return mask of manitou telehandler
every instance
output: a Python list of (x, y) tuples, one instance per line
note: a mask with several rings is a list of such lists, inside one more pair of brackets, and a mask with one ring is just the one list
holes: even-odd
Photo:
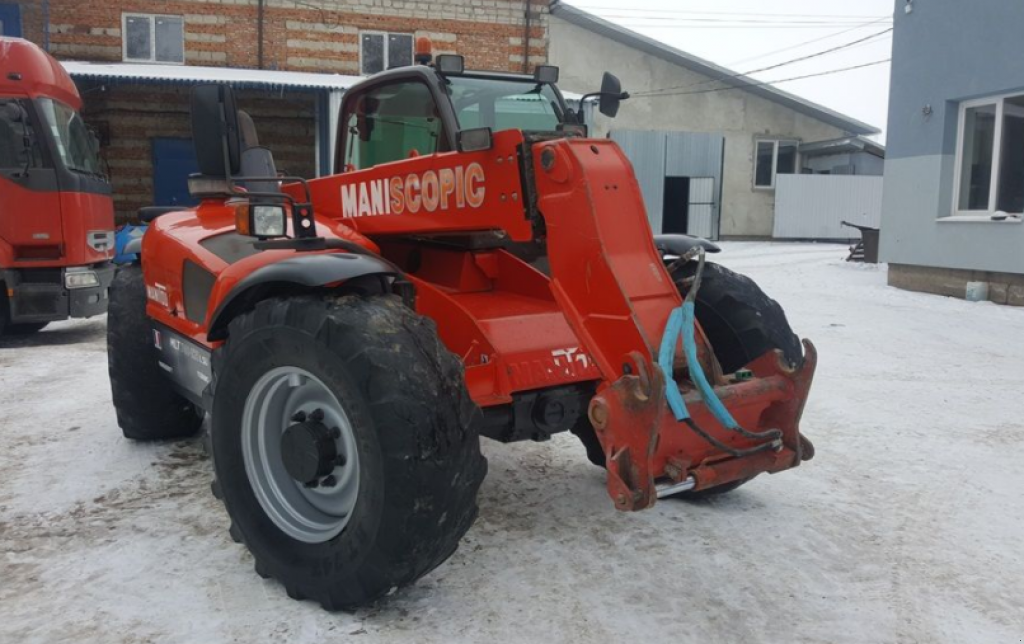
[[(814, 347), (794, 336), (780, 307), (747, 279), (703, 260), (712, 243), (688, 237), (654, 238), (631, 165), (613, 140), (591, 139), (556, 87), (557, 68), (541, 65), (532, 76), (463, 71), (462, 57), (448, 55), (374, 75), (349, 89), (341, 106), (334, 175), (309, 181), (277, 174), (270, 151), (259, 146), (253, 120), (238, 111), (229, 87), (205, 84), (192, 90), (192, 125), (200, 172), (188, 181), (201, 205), (188, 211), (141, 213), (153, 223), (136, 248), (140, 262), (120, 268), (113, 283), (109, 321), (109, 369), (118, 421), (126, 437), (147, 440), (193, 435), (208, 413), (215, 494), (227, 507), (233, 538), (251, 549), (258, 575), (279, 579), (291, 597), (315, 600), (329, 610), (358, 607), (420, 577), (450, 557), (477, 515), (476, 494), (486, 471), (479, 435), (503, 441), (542, 440), (567, 429), (579, 436), (591, 461), (607, 470), (607, 489), (616, 509), (640, 511), (669, 496), (693, 497), (731, 490), (759, 474), (793, 468), (813, 453), (797, 427), (815, 366)], [(623, 96), (617, 79), (607, 73), (599, 96), (601, 112), (614, 115)]]
[(0, 334), (36, 332), (50, 322), (71, 317), (90, 317), (107, 311), (107, 289), (114, 275), (114, 217), (110, 186), (100, 169), (95, 139), (78, 115), (82, 102), (75, 85), (59, 63), (36, 45), (24, 39), (0, 37)]

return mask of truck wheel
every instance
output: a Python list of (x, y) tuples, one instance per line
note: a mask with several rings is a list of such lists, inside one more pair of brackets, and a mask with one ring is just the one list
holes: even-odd
[(36, 323), (24, 323), (8, 325), (4, 333), (11, 335), (27, 335), (38, 332), (45, 328), (50, 323), (46, 322), (40, 322)]
[[(788, 362), (795, 367), (803, 363), (802, 347), (798, 337), (794, 334), (780, 305), (764, 293), (753, 280), (717, 264), (707, 262), (704, 268), (700, 287), (695, 298), (695, 315), (712, 346), (716, 357), (725, 373), (732, 373), (771, 350), (780, 349)], [(584, 414), (571, 431), (580, 439), (586, 449), (588, 460), (601, 467), (605, 467), (605, 454), (588, 419)], [(669, 498), (696, 500), (732, 491), (751, 479), (744, 479), (708, 489), (678, 493)], [(695, 276), (697, 262), (688, 262), (672, 275), (678, 290), (685, 295), (687, 289), (686, 280)]]
[(108, 369), (114, 406), (118, 422), (125, 437), (137, 440), (157, 440), (192, 436), (200, 429), (203, 418), (192, 403), (172, 390), (169, 380), (161, 373), (152, 338), (152, 328), (146, 313), (146, 295), (141, 266), (133, 264), (119, 267), (109, 290), (107, 329)]
[(213, 402), (211, 443), (216, 479), (213, 488), (232, 518), (231, 535), (250, 549), (259, 575), (280, 580), (291, 598), (315, 600), (328, 610), (357, 608), (419, 578), (449, 558), (477, 516), (476, 494), (487, 470), (477, 430), (480, 413), (465, 388), (463, 365), (438, 339), (433, 322), (416, 314), (395, 297), (349, 295), (265, 300), (230, 323), (227, 343), (214, 352)]

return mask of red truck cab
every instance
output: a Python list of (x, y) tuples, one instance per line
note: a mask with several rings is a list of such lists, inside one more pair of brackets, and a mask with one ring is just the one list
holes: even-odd
[(113, 277), (114, 221), (110, 184), (100, 168), (95, 139), (78, 114), (83, 102), (71, 78), (57, 61), (33, 43), (23, 39), (0, 37), (0, 288), (0, 333), (38, 330), (50, 321), (98, 315), (106, 312), (108, 287)]

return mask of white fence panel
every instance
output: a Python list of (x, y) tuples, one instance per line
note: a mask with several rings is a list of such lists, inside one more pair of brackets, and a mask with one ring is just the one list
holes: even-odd
[(777, 175), (775, 214), (773, 237), (781, 239), (804, 239), (837, 240), (859, 237), (857, 231), (840, 225), (843, 220), (865, 226), (880, 227), (881, 218), (883, 176), (816, 175)]

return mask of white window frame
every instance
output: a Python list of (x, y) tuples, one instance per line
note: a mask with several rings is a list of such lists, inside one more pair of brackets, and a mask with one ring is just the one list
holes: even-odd
[[(1002, 149), (1003, 129), (1006, 111), (1006, 99), (1023, 97), (1023, 93), (1009, 93), (961, 102), (959, 108), (953, 182), (953, 196), (951, 216), (960, 217), (974, 217), (989, 220), (996, 211), (1002, 160)], [(965, 133), (966, 111), (971, 108), (994, 104), (996, 108), (996, 123), (994, 133), (992, 167), (990, 179), (988, 208), (984, 210), (963, 210), (959, 207), (962, 185), (963, 148)], [(1024, 118), (1024, 109), (1019, 106), (1010, 105), (1011, 110)]]
[[(121, 29), (122, 39), (122, 61), (126, 63), (180, 65), (185, 65), (185, 23), (183, 15), (167, 14), (159, 14), (128, 12), (123, 12)], [(156, 35), (155, 22), (156, 18), (174, 18), (182, 21), (182, 62), (157, 60), (156, 55)], [(127, 54), (128, 46), (127, 23), (128, 18), (147, 18), (150, 22), (150, 55), (149, 59), (128, 58)]]
[(383, 45), (384, 66), (382, 71), (386, 71), (391, 68), (390, 63), (390, 55), (389, 36), (395, 35), (408, 36), (412, 39), (412, 59), (409, 64), (415, 61), (415, 49), (416, 41), (415, 34), (407, 32), (391, 32), (371, 30), (360, 30), (358, 35), (359, 59), (359, 75), (369, 75), (364, 72), (364, 65), (362, 43), (362, 37), (365, 35), (382, 35)]
[[(798, 174), (801, 166), (799, 149), (800, 141), (792, 138), (773, 138), (761, 137), (754, 140), (754, 147), (752, 171), (752, 185), (754, 190), (765, 191), (775, 190), (776, 186), (778, 155), (780, 144), (792, 144), (796, 148), (793, 174)], [(767, 186), (757, 185), (757, 178), (758, 150), (760, 143), (773, 143), (771, 177), (771, 183)]]

